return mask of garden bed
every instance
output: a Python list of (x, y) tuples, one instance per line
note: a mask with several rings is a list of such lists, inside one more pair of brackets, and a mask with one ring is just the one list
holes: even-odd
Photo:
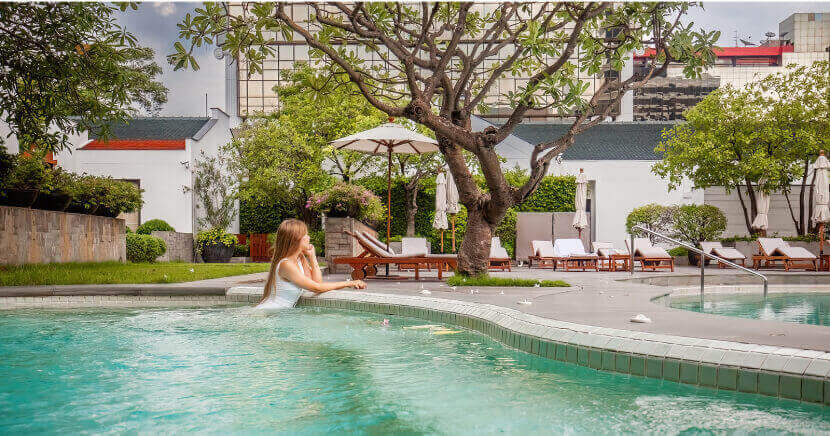
[(171, 262), (167, 263), (129, 263), (105, 262), (103, 263), (75, 263), (10, 266), (0, 266), (0, 286), (66, 285), (71, 284), (132, 284), (155, 283), (175, 283), (263, 272), (267, 271), (271, 264), (265, 263), (239, 264), (215, 264)]

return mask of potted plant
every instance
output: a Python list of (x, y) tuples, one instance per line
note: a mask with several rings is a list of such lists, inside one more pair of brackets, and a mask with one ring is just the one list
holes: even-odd
[(31, 157), (17, 157), (7, 180), (3, 183), (2, 192), (0, 196), (0, 201), (3, 205), (19, 207), (31, 207), (35, 201), (46, 176), (46, 171), (44, 161)]
[(339, 183), (317, 194), (311, 196), (306, 203), (306, 207), (323, 213), (330, 217), (350, 217), (373, 224), (383, 219), (385, 213), (385, 209), (379, 197), (366, 188), (356, 185), (344, 183)]
[[(714, 206), (708, 205), (699, 205), (691, 204), (678, 207), (673, 215), (673, 225), (676, 237), (699, 248), (702, 241), (712, 241), (717, 240), (726, 229), (727, 221), (725, 216), (721, 210)], [(690, 265), (698, 265), (699, 254), (689, 251), (688, 256)], [(708, 259), (704, 261), (704, 265), (708, 264)]]
[(234, 253), (234, 249), (238, 239), (233, 235), (220, 228), (212, 228), (212, 229), (204, 231), (198, 233), (196, 239), (197, 250), (205, 263), (228, 263)]
[(58, 168), (47, 171), (39, 193), (32, 207), (38, 209), (58, 211), (63, 211), (67, 208), (77, 192), (77, 187), (76, 182), (77, 176), (71, 173)]

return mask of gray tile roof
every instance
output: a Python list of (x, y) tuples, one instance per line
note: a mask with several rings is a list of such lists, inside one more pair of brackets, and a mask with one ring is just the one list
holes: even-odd
[[(565, 151), (563, 159), (568, 160), (658, 160), (662, 157), (653, 151), (661, 139), (661, 132), (674, 126), (674, 122), (604, 122), (576, 136), (574, 144)], [(513, 134), (534, 145), (541, 142), (553, 140), (563, 135), (569, 128), (571, 124), (559, 123), (524, 123), (517, 126)], [(526, 153), (529, 157), (530, 150)]]
[[(206, 117), (135, 117), (126, 122), (111, 124), (109, 139), (133, 139), (156, 140), (166, 140), (192, 138), (211, 120)], [(98, 139), (100, 131), (92, 131), (89, 135), (90, 139)]]

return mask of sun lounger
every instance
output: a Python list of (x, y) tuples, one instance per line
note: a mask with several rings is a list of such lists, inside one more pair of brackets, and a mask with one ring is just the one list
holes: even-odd
[(598, 271), (598, 255), (586, 252), (583, 244), (580, 239), (557, 239), (554, 243), (554, 251), (558, 262), (562, 264), (565, 271), (577, 269), (582, 270), (592, 269)]
[(414, 265), (416, 281), (420, 279), (420, 265), (427, 264), (434, 266), (438, 269), (438, 278), (442, 280), (442, 273), (445, 267), (456, 269), (457, 265), (457, 259), (455, 255), (429, 255), (425, 253), (397, 254), (386, 250), (385, 245), (376, 239), (365, 233), (353, 233), (345, 229), (344, 232), (356, 239), (363, 249), (362, 253), (355, 257), (341, 257), (332, 259), (335, 264), (345, 264), (351, 266), (353, 270), (350, 276), (354, 279), (360, 279), (377, 276), (377, 265)]
[(493, 237), (491, 240), (491, 244), (489, 260), (489, 269), (493, 270), (496, 269), (511, 271), (511, 261), (509, 255), (506, 250), (501, 244), (499, 237)]
[[(417, 254), (421, 253), (430, 254), (430, 248), (429, 243), (426, 238), (414, 237), (403, 237), (401, 240), (401, 254)], [(413, 269), (413, 265), (405, 265), (398, 265), (398, 269)], [(420, 266), (423, 269), (430, 269), (429, 263)], [(369, 233), (365, 236), (371, 236)], [(378, 240), (373, 238), (374, 242)]]
[(528, 266), (531, 267), (535, 259), (539, 268), (550, 267), (554, 269), (556, 268), (557, 258), (552, 241), (545, 240), (533, 240), (531, 243), (531, 248), (533, 255), (528, 256)]
[(594, 241), (592, 244), (594, 251), (597, 255), (598, 259), (598, 266), (600, 270), (611, 271), (615, 271), (620, 270), (624, 271), (628, 269), (628, 263), (630, 259), (628, 251), (624, 249), (615, 249), (612, 242), (606, 242)]
[(660, 247), (653, 246), (648, 238), (634, 238), (634, 247), (628, 247), (630, 241), (626, 241), (627, 248), (633, 252), (635, 262), (639, 261), (643, 271), (649, 270), (654, 271), (658, 269), (670, 269), (673, 273), (674, 269), (674, 259), (666, 250)]
[(756, 269), (773, 267), (776, 262), (781, 262), (785, 270), (796, 269), (817, 270), (817, 258), (813, 253), (802, 247), (795, 247), (791, 246), (781, 238), (758, 238), (759, 254), (753, 256), (753, 268)]
[[(701, 250), (708, 254), (712, 254), (735, 263), (738, 263), (743, 266), (745, 265), (746, 256), (735, 248), (729, 247), (724, 247), (720, 241), (704, 241), (700, 243), (701, 247)], [(718, 261), (718, 268), (725, 268), (726, 264)]]

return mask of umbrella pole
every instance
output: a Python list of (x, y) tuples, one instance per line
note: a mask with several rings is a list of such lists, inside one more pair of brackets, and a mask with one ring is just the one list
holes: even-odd
[(819, 234), (818, 232), (820, 249), (819, 264), (821, 270), (824, 270), (823, 251), (824, 240), (825, 224), (824, 222), (821, 222), (819, 228)]
[(444, 253), (444, 231), (442, 228), (440, 236), (440, 244), (441, 252)]
[(455, 228), (455, 220), (456, 216), (454, 215), (453, 214), (452, 221), (452, 252), (455, 252), (456, 250)]
[[(390, 248), (391, 230), (391, 187), (392, 151), (392, 147), (387, 147), (388, 155), (387, 182), (387, 220), (386, 243), (386, 248), (388, 252)], [(389, 276), (389, 265), (387, 262), (386, 267), (386, 275)]]

